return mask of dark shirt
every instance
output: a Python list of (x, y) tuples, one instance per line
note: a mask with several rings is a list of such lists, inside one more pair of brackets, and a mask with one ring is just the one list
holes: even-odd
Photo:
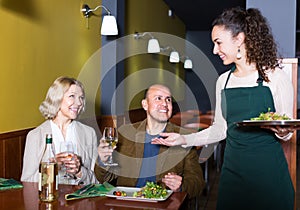
[(158, 153), (159, 153), (160, 145), (151, 144), (151, 140), (156, 137), (158, 137), (158, 135), (151, 135), (147, 133), (146, 132), (145, 138), (144, 151), (142, 164), (139, 177), (137, 183), (136, 187), (141, 187), (145, 186), (147, 181), (150, 181), (155, 182), (156, 180), (156, 175), (155, 177), (156, 171), (156, 165)]

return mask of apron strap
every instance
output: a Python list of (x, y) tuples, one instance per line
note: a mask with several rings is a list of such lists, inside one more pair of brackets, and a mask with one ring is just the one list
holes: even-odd
[[(230, 70), (230, 71), (224, 86), (224, 89), (226, 89), (226, 87), (232, 72), (234, 72), (236, 68), (235, 64)], [(256, 82), (258, 83), (258, 86), (263, 86), (263, 79), (261, 75), (259, 73), (259, 76)]]
[(229, 80), (231, 73), (235, 71), (236, 67), (235, 64), (230, 70), (229, 74), (225, 83), (224, 88), (225, 90), (227, 85), (227, 84)]
[(258, 83), (258, 86), (263, 86), (263, 79), (259, 73), (259, 76), (256, 82)]

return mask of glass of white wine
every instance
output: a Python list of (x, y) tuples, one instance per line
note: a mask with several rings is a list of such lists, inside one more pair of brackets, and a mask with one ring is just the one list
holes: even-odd
[[(109, 147), (113, 149), (116, 145), (118, 141), (118, 137), (117, 130), (115, 127), (105, 127), (104, 129), (103, 136), (104, 140), (109, 144)], [(108, 161), (104, 163), (104, 165), (109, 166), (118, 166), (118, 163), (115, 163), (113, 160), (112, 155), (111, 155), (108, 160)]]
[[(60, 151), (61, 153), (65, 153), (65, 158), (70, 159), (72, 159), (74, 152), (74, 145), (72, 141), (64, 141), (60, 143)], [(73, 177), (73, 176), (67, 173), (67, 169), (64, 163), (61, 167), (61, 170), (66, 172), (65, 173), (63, 176), (64, 178), (68, 180), (69, 179)]]

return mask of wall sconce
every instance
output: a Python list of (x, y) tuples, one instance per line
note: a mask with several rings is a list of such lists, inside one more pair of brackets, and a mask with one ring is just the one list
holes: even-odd
[(143, 32), (145, 33), (135, 33), (134, 36), (135, 39), (139, 39), (139, 38), (143, 37), (148, 34), (150, 37), (149, 41), (148, 42), (147, 52), (150, 53), (159, 53), (160, 51), (160, 46), (158, 40), (153, 37), (151, 33), (147, 32)]
[(193, 64), (191, 59), (187, 58), (186, 58), (184, 62), (184, 68), (187, 69), (192, 69), (193, 68)]
[[(118, 31), (117, 24), (115, 17), (111, 15), (111, 13), (105, 6), (101, 5), (97, 6), (96, 8), (92, 9), (86, 4), (85, 3), (82, 7), (81, 11), (86, 19), (88, 21), (88, 19), (93, 13), (95, 11), (100, 8), (104, 8), (107, 13), (108, 14), (103, 17), (101, 28), (101, 35), (118, 35)], [(87, 29), (88, 27), (88, 23), (87, 21)]]
[(176, 51), (174, 50), (170, 53), (169, 62), (174, 63), (179, 63), (180, 58), (179, 57), (179, 53)]
[(169, 58), (169, 62), (172, 63), (179, 63), (180, 59), (179, 53), (172, 47), (168, 46), (160, 49), (162, 50), (160, 51), (164, 51), (164, 52), (168, 50), (172, 50), (171, 51)]

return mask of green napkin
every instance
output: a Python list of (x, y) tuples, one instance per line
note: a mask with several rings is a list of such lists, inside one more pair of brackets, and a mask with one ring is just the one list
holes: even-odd
[(19, 182), (13, 179), (10, 179), (0, 178), (0, 192), (1, 190), (14, 189), (23, 188), (23, 185)]
[(102, 183), (104, 184), (91, 184), (87, 185), (80, 189), (72, 193), (68, 194), (65, 195), (65, 199), (68, 200), (72, 200), (86, 198), (101, 196), (104, 196), (115, 187), (107, 182)]

